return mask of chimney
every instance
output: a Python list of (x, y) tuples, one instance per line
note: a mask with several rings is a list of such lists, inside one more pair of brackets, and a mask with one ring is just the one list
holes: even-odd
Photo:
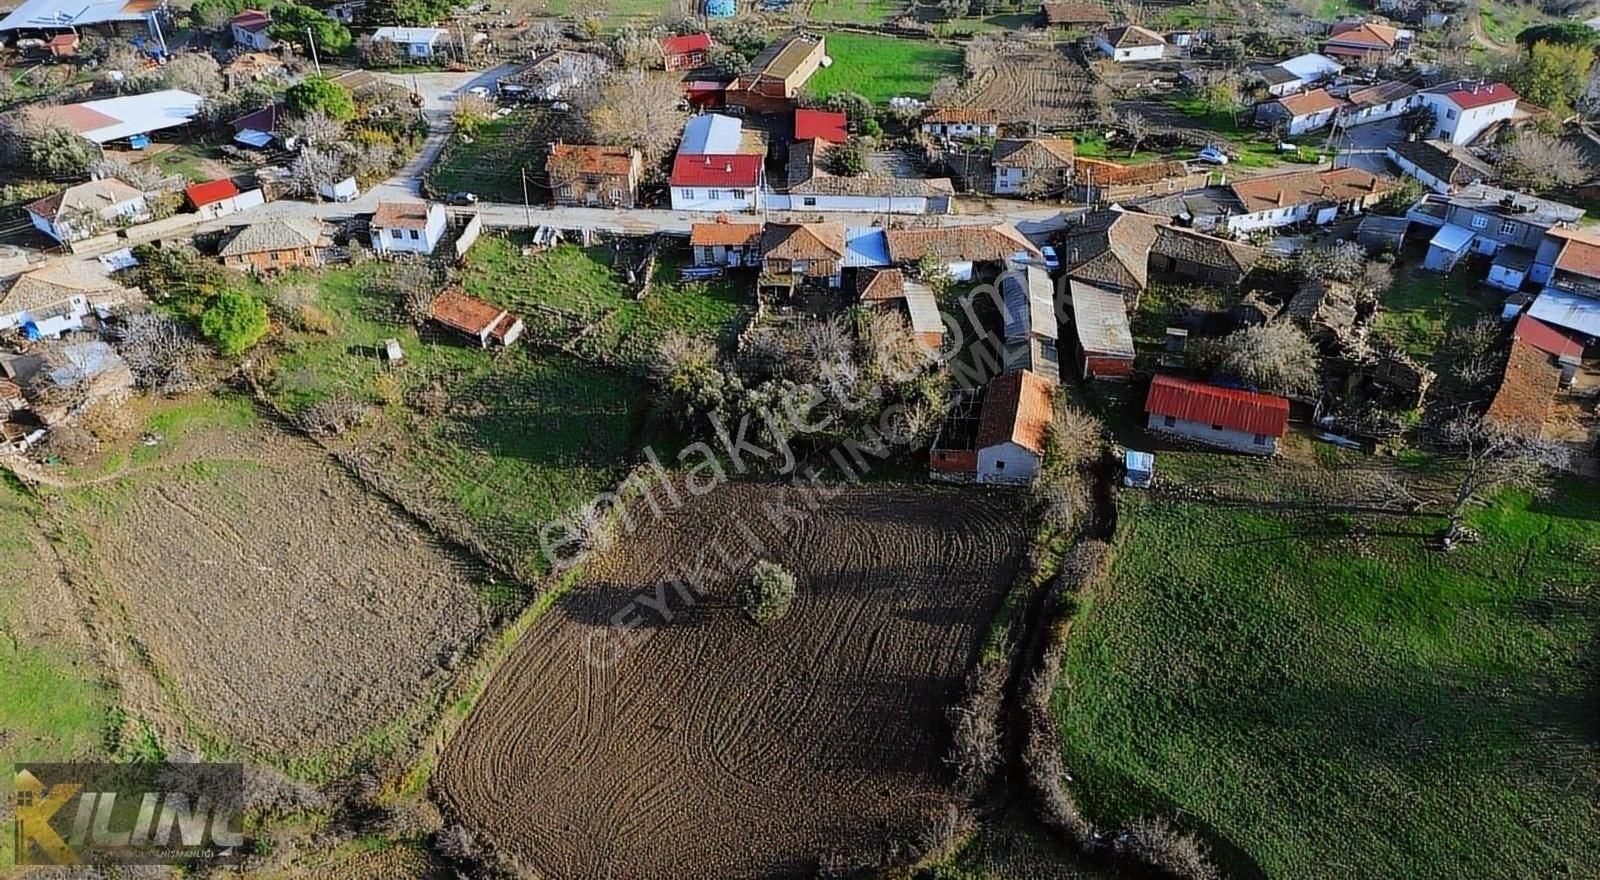
[(732, 169), (731, 160), (726, 162), (725, 161), (724, 172), (727, 173), (731, 173)]

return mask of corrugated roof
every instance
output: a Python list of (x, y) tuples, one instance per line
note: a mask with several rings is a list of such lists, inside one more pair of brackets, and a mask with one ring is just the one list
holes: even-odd
[(1000, 277), (999, 282), (1006, 309), (1004, 317), (1004, 332), (1007, 340), (1017, 340), (1031, 335), (1056, 340), (1060, 334), (1054, 307), (1054, 290), (1048, 272), (1040, 266), (1009, 267)]
[(686, 122), (678, 154), (736, 154), (741, 152), (742, 124), (737, 118), (718, 114), (705, 114), (693, 117)]
[(1559, 358), (1572, 356), (1581, 357), (1585, 345), (1561, 330), (1524, 313), (1518, 319), (1513, 331), (1513, 337), (1555, 357)]
[(71, 129), (97, 145), (131, 136), (188, 124), (199, 112), (203, 99), (200, 95), (181, 90), (169, 89), (137, 95), (131, 95), (70, 105), (42, 108), (46, 118)]
[(817, 140), (837, 144), (848, 140), (846, 113), (801, 108), (795, 111), (794, 123), (795, 131), (794, 137), (796, 141)]
[(230, 178), (191, 184), (185, 188), (185, 195), (190, 204), (197, 208), (227, 199), (239, 194), (239, 190)]
[(1032, 371), (1024, 370), (1005, 374), (992, 380), (986, 387), (981, 407), (976, 446), (981, 449), (1010, 441), (1041, 456), (1045, 450), (1052, 416), (1052, 397), (1056, 385)]
[(659, 41), (664, 53), (669, 56), (675, 55), (688, 54), (709, 49), (712, 43), (711, 35), (703, 33), (664, 37)]
[(1132, 358), (1135, 352), (1124, 299), (1118, 294), (1075, 280), (1070, 282), (1070, 292), (1075, 332), (1080, 345), (1086, 353), (1106, 356)]
[(889, 266), (891, 262), (889, 255), (887, 238), (883, 229), (878, 227), (849, 227), (846, 231), (846, 253), (842, 263), (842, 268), (871, 268)]
[(1572, 330), (1587, 336), (1600, 337), (1600, 300), (1558, 290), (1548, 289), (1538, 295), (1526, 313), (1539, 320), (1554, 326)]
[(1242, 390), (1225, 388), (1187, 379), (1163, 375), (1153, 379), (1145, 407), (1146, 412), (1207, 425), (1220, 425), (1224, 428), (1253, 434), (1280, 437), (1286, 434), (1289, 410), (1288, 400), (1277, 396)]

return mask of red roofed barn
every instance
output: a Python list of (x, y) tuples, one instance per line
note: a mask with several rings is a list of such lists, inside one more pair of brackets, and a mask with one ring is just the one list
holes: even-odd
[(1286, 433), (1289, 413), (1289, 400), (1278, 396), (1216, 386), (1196, 381), (1169, 376), (1158, 376), (1153, 380), (1146, 402), (1149, 430), (1235, 451), (1269, 456), (1276, 453), (1278, 440)]
[(708, 34), (700, 33), (679, 36), (665, 37), (660, 40), (666, 71), (688, 70), (705, 65), (712, 40)]

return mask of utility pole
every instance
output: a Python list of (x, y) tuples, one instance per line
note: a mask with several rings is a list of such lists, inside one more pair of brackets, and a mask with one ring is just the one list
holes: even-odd
[(316, 73), (319, 77), (321, 74), (320, 64), (311, 27), (307, 26), (305, 30), (308, 37), (308, 42), (313, 60)]
[(529, 200), (529, 194), (526, 169), (524, 165), (521, 169), (522, 187), (523, 191), (526, 222), (529, 229), (534, 226), (532, 219), (531, 208), (531, 204)]

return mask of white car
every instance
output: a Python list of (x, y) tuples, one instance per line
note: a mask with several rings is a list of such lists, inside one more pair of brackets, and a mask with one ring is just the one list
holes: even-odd
[(1043, 245), (1040, 250), (1045, 268), (1051, 271), (1057, 271), (1060, 267), (1060, 262), (1056, 250), (1051, 245)]
[(476, 86), (467, 90), (467, 94), (481, 98), (488, 98), (490, 94), (490, 90), (484, 86)]
[(1220, 148), (1213, 146), (1207, 146), (1199, 151), (1197, 158), (1200, 161), (1208, 164), (1221, 165), (1225, 165), (1229, 164), (1229, 157)]

